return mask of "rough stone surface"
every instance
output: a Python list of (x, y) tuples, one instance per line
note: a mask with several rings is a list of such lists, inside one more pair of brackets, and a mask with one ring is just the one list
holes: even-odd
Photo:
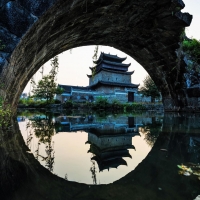
[[(180, 37), (185, 27), (190, 25), (192, 16), (187, 13), (180, 13), (185, 4), (180, 0), (165, 0), (161, 1), (153, 0), (144, 1), (140, 0), (114, 0), (110, 1), (104, 0), (83, 1), (79, 0), (73, 1), (54, 0), (50, 1), (35, 1), (31, 0), (25, 1), (20, 0), (18, 1), (2, 1), (0, 11), (0, 25), (6, 31), (10, 33), (6, 38), (10, 38), (10, 42), (1, 37), (2, 43), (9, 47), (10, 57), (5, 59), (4, 54), (1, 54), (1, 65), (4, 68), (0, 76), (1, 80), (5, 85), (1, 92), (14, 106), (18, 101), (20, 95), (26, 85), (35, 72), (47, 61), (57, 54), (69, 49), (80, 46), (89, 45), (106, 45), (114, 47), (124, 52), (129, 55), (142, 65), (152, 78), (161, 91), (163, 98), (163, 102), (166, 109), (171, 109), (179, 107), (184, 104), (180, 102), (184, 95), (181, 89), (185, 86), (184, 69), (184, 62), (182, 62), (181, 70), (175, 66), (177, 65), (177, 55), (175, 51), (179, 48)], [(13, 34), (21, 40), (14, 40)], [(17, 41), (20, 41), (17, 46)]]
[(19, 37), (23, 37), (22, 36), (27, 29), (34, 23), (35, 18), (26, 10), (17, 3), (15, 2), (10, 1), (1, 8), (0, 17), (1, 21), (0, 24), (8, 29), (10, 32), (11, 33)]
[(131, 84), (131, 75), (128, 75), (109, 72), (103, 71), (99, 72), (99, 73), (94, 76), (96, 77), (91, 77), (89, 80), (90, 85), (96, 84), (98, 81), (102, 81), (115, 82), (126, 83)]
[(53, 5), (54, 2), (56, 2), (56, 0), (33, 0), (35, 1), (31, 0), (17, 0), (17, 3), (18, 1), (20, 5), (24, 5), (22, 6), (34, 15), (38, 17), (42, 15), (49, 7)]

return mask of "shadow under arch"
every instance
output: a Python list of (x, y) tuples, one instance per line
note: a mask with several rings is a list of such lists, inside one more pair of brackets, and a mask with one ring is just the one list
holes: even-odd
[[(175, 51), (179, 46), (180, 37), (185, 27), (190, 25), (192, 16), (187, 13), (181, 13), (180, 10), (184, 7), (184, 3), (178, 0), (172, 1), (168, 0), (161, 2), (154, 0), (144, 2), (132, 1), (91, 1), (84, 5), (82, 1), (64, 1), (60, 0), (53, 4), (29, 29), (21, 39), (9, 58), (0, 76), (3, 86), (1, 93), (12, 105), (15, 110), (19, 97), (28, 82), (35, 72), (46, 62), (54, 56), (64, 51), (75, 47), (95, 44), (112, 46), (128, 54), (144, 67), (161, 91), (163, 98), (164, 108), (167, 109), (175, 106), (179, 106), (177, 82), (183, 83), (183, 74), (181, 70), (175, 68), (177, 56)], [(172, 73), (172, 68), (176, 71)]]
[[(189, 161), (194, 162), (199, 160), (200, 149), (196, 146), (189, 145), (191, 138), (195, 139), (199, 136), (194, 130), (199, 129), (200, 114), (183, 115), (177, 114), (165, 114), (163, 121), (163, 127), (154, 146), (145, 159), (131, 172), (119, 180), (107, 185), (89, 185), (67, 181), (51, 173), (41, 165), (39, 163), (30, 152), (23, 139), (16, 119), (13, 119), (11, 129), (5, 132), (0, 131), (0, 170), (0, 194), (5, 200), (10, 199), (14, 200), (33, 199), (100, 199), (164, 199), (168, 200), (175, 199), (193, 199), (200, 193), (198, 176), (193, 176), (189, 177), (178, 174), (178, 169), (177, 165), (187, 162), (190, 154), (191, 154)], [(185, 124), (188, 128), (186, 131)]]

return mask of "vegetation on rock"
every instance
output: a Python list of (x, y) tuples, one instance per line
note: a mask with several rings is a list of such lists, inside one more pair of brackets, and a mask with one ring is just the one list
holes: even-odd
[(2, 99), (4, 98), (0, 96), (0, 127), (4, 129), (7, 129), (9, 127), (12, 114), (11, 109), (10, 103), (9, 105), (4, 99)]
[(184, 53), (185, 52), (191, 56), (193, 61), (198, 62), (196, 63), (200, 64), (200, 41), (197, 41), (199, 40), (192, 38), (194, 39), (187, 39), (183, 40), (182, 45)]

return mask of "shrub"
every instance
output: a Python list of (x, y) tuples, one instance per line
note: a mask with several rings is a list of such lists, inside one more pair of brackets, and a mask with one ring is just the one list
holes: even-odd
[(187, 53), (192, 56), (194, 61), (196, 61), (199, 65), (200, 63), (200, 41), (199, 41), (195, 39), (187, 39), (189, 40), (184, 40), (182, 44), (183, 46), (183, 50)]
[(140, 103), (135, 102), (131, 103), (128, 103), (124, 104), (124, 112), (130, 111), (128, 112), (132, 111), (141, 110), (145, 110), (146, 109), (145, 105), (144, 105)]
[(73, 102), (70, 100), (69, 100), (65, 102), (64, 105), (65, 108), (72, 108), (73, 106)]
[(101, 97), (97, 97), (95, 103), (95, 107), (100, 108), (100, 109), (108, 107), (109, 103), (107, 99), (107, 98), (100, 96)]
[(113, 100), (111, 105), (113, 109), (122, 109), (123, 108), (123, 104), (121, 104), (119, 100), (115, 99)]

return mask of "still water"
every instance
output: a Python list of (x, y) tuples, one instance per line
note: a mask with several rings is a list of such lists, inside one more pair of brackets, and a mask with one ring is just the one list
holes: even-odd
[(35, 112), (35, 113), (24, 112), (18, 114), (18, 122), (24, 140), (30, 151), (39, 162), (42, 165), (54, 174), (67, 180), (81, 183), (94, 184), (108, 184), (120, 179), (133, 170), (141, 163), (151, 150), (163, 126), (163, 114), (159, 113), (122, 114), (108, 114), (101, 116), (94, 113), (87, 114), (81, 113), (70, 115), (63, 113), (59, 114)]

